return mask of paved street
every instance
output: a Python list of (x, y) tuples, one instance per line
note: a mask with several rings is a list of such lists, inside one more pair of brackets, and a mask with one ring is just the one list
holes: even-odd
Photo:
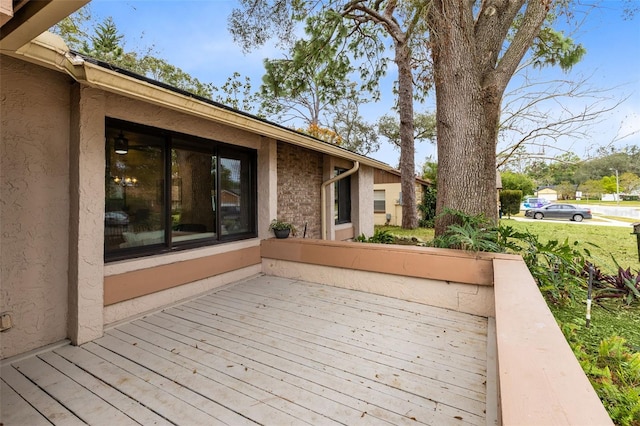
[[(626, 227), (631, 229), (632, 224), (627, 222), (615, 220), (604, 218), (594, 214), (594, 219), (586, 219), (582, 222), (576, 222), (568, 220), (560, 219), (542, 219), (542, 221), (549, 222), (560, 223), (564, 223), (576, 225), (599, 226), (603, 226)], [(523, 222), (540, 222), (536, 219), (518, 216), (512, 216), (512, 219)]]

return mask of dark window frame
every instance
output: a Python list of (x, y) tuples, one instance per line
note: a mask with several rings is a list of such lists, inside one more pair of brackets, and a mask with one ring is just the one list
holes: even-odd
[[(162, 189), (161, 193), (164, 200), (164, 243), (118, 249), (108, 252), (105, 241), (104, 258), (105, 262), (137, 258), (197, 248), (253, 238), (257, 238), (257, 202), (258, 198), (257, 181), (257, 150), (239, 146), (200, 137), (113, 118), (105, 117), (105, 130), (112, 129), (141, 133), (162, 138), (163, 142), (162, 152), (163, 158)], [(249, 162), (248, 183), (250, 190), (247, 202), (248, 231), (239, 233), (222, 235), (220, 222), (221, 211), (216, 209), (216, 235), (212, 237), (178, 242), (171, 241), (172, 228), (171, 207), (171, 151), (175, 148), (210, 153), (216, 157), (216, 169), (219, 174), (221, 158), (242, 159)], [(220, 195), (220, 176), (216, 175), (216, 193)], [(109, 141), (105, 140), (105, 155), (110, 155), (106, 151), (109, 147)], [(181, 140), (174, 144), (173, 139)]]
[[(335, 203), (337, 207), (335, 222), (336, 225), (342, 224), (351, 223), (351, 176), (348, 176), (335, 182)], [(347, 169), (335, 168), (336, 175), (339, 175), (347, 171)]]

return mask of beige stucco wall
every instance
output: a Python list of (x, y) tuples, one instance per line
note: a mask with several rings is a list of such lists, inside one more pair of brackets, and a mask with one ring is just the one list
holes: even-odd
[[(395, 226), (402, 226), (402, 205), (398, 203), (401, 190), (401, 183), (382, 183), (380, 184), (374, 184), (374, 190), (385, 190), (385, 213), (374, 213), (374, 219), (375, 225), (386, 225), (386, 215), (391, 213), (391, 219), (388, 225)], [(415, 188), (416, 194), (416, 205), (419, 205), (422, 201), (423, 192), (421, 184), (416, 184)]]
[(389, 224), (395, 226), (400, 226), (402, 221), (402, 206), (397, 203), (401, 189), (400, 183), (388, 183), (384, 184), (374, 184), (374, 190), (385, 190), (385, 207), (386, 211), (383, 213), (374, 213), (374, 217), (375, 225), (382, 225), (386, 224), (386, 214), (391, 214), (391, 219)]
[[(266, 227), (277, 212), (277, 144), (275, 140), (244, 130), (212, 122), (194, 115), (165, 108), (158, 99), (145, 101), (130, 98), (74, 81), (68, 75), (2, 56), (2, 191), (0, 200), (2, 241), (2, 278), (0, 296), (0, 312), (10, 312), (16, 326), (1, 334), (3, 358), (67, 338), (77, 345), (102, 336), (104, 324), (161, 307), (177, 299), (184, 299), (216, 286), (257, 273), (258, 267), (246, 267), (236, 273), (175, 288), (104, 309), (104, 277), (131, 266), (132, 261), (140, 270), (175, 263), (186, 253), (192, 260), (209, 255), (211, 250), (180, 252), (105, 264), (103, 248), (104, 220), (105, 116), (255, 149), (258, 155), (258, 238), (270, 237)], [(353, 205), (360, 208), (360, 216), (352, 217), (355, 232), (373, 231), (372, 196), (373, 173), (371, 167), (363, 167), (352, 181)], [(352, 167), (352, 161), (336, 161), (334, 156), (329, 163)], [(214, 250), (225, 250), (229, 245), (217, 245)]]
[(0, 62), (2, 79), (0, 87), (1, 108), (0, 185), (0, 312), (10, 312), (14, 326), (0, 335), (0, 359), (63, 339), (67, 336), (67, 303), (69, 236), (69, 164), (70, 80), (64, 75), (2, 55)]
[(352, 209), (355, 217), (354, 221), (355, 235), (363, 234), (368, 236), (373, 234), (374, 230), (373, 197), (373, 190), (372, 192), (374, 173), (371, 167), (361, 165), (356, 178), (352, 186), (352, 198), (356, 201), (353, 201)]

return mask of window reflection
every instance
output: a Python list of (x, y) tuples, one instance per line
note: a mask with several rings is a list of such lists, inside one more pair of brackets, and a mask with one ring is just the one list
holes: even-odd
[[(105, 259), (120, 259), (167, 251), (176, 248), (216, 243), (220, 241), (255, 237), (255, 219), (256, 192), (255, 173), (256, 163), (254, 150), (234, 147), (212, 141), (132, 124), (108, 118), (106, 127), (105, 214)], [(120, 149), (116, 151), (116, 140)]]
[(172, 217), (172, 242), (188, 241), (198, 239), (216, 237), (216, 156), (209, 153), (200, 152), (183, 149), (173, 149), (172, 154), (172, 187), (171, 191)]
[(107, 136), (105, 186), (106, 193), (105, 208), (105, 246), (107, 250), (164, 243), (164, 205), (162, 193), (163, 140), (158, 138), (133, 132), (124, 132), (128, 142), (128, 151), (125, 155), (115, 153), (114, 144), (119, 131), (108, 129)]

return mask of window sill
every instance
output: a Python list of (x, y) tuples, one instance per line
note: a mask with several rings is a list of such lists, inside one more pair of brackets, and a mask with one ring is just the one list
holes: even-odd
[(218, 254), (226, 252), (260, 245), (260, 239), (256, 237), (237, 241), (223, 242), (213, 245), (208, 245), (190, 249), (154, 254), (147, 256), (128, 259), (110, 261), (104, 265), (104, 276), (110, 276), (132, 271), (144, 269), (186, 260)]

